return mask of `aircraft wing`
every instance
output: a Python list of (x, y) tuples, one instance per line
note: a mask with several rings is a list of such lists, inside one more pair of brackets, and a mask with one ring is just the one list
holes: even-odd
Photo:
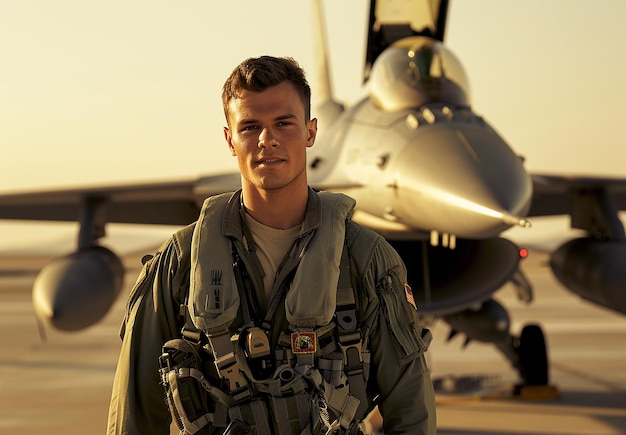
[(620, 178), (608, 178), (585, 176), (575, 176), (536, 174), (532, 176), (533, 186), (533, 197), (529, 216), (542, 216), (568, 214), (571, 212), (572, 202), (577, 195), (602, 191), (607, 193), (617, 210), (626, 210), (626, 179)]
[(533, 195), (530, 210), (528, 216), (571, 215), (571, 228), (586, 230), (589, 235), (619, 239), (624, 239), (624, 231), (618, 215), (619, 211), (626, 210), (626, 178), (616, 178), (565, 175), (533, 174), (532, 178), (533, 186)]
[[(0, 193), (0, 219), (51, 221), (80, 221), (87, 205), (94, 204), (103, 204), (102, 223), (121, 223), (171, 225), (185, 225), (195, 221), (199, 214), (204, 199), (212, 195), (233, 191), (241, 187), (241, 181), (239, 172), (231, 172), (186, 179), (133, 184), (120, 184), (78, 187), (74, 188)], [(354, 183), (324, 180), (320, 182), (311, 182), (312, 186), (321, 190), (333, 190), (360, 187)]]
[(79, 221), (87, 204), (96, 202), (104, 205), (104, 222), (123, 223), (177, 225), (185, 225), (196, 220), (204, 199), (210, 195), (234, 190), (240, 187), (240, 174), (233, 172), (190, 179), (149, 183), (82, 187), (76, 188), (8, 193), (0, 194), (0, 219), (52, 221)]
[(612, 207), (606, 211), (616, 212), (620, 210), (626, 210), (626, 179), (622, 178), (595, 177), (589, 176), (562, 175), (532, 174), (533, 196), (529, 216), (544, 216), (570, 214), (573, 218), (583, 209), (592, 210), (598, 207)]

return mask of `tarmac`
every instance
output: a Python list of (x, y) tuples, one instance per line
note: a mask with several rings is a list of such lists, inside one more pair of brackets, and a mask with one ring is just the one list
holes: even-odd
[[(513, 331), (518, 334), (524, 324), (539, 323), (544, 330), (549, 349), (551, 388), (531, 391), (523, 399), (510, 394), (517, 381), (516, 373), (502, 356), (491, 346), (473, 342), (463, 349), (464, 337), (458, 336), (447, 342), (448, 328), (442, 321), (432, 326), (435, 338), (429, 352), (429, 361), (437, 389), (438, 433), (442, 435), (560, 434), (565, 435), (587, 434), (592, 435), (626, 434), (626, 316), (584, 302), (558, 285), (545, 265), (546, 255), (532, 253), (522, 266), (535, 288), (535, 300), (530, 306), (518, 301), (512, 288), (506, 286), (495, 295), (510, 311)], [(69, 333), (46, 331), (47, 339), (42, 342), (31, 304), (31, 289), (36, 273), (50, 258), (43, 256), (0, 256), (0, 434), (24, 435), (29, 434), (64, 435), (105, 433), (109, 398), (120, 345), (118, 334), (128, 292), (138, 273), (142, 252), (123, 258), (128, 270), (123, 294), (100, 323), (81, 332)]]

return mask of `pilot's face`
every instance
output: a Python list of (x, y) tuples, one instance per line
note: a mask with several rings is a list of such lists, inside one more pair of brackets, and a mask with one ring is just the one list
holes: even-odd
[(225, 137), (232, 154), (237, 158), (244, 188), (254, 188), (258, 190), (269, 190), (286, 189), (307, 184), (306, 171), (306, 149), (314, 144), (317, 128), (317, 120), (306, 120), (304, 106), (292, 83), (285, 81), (262, 92), (243, 91), (241, 98), (232, 99), (229, 105), (229, 127), (224, 129)]

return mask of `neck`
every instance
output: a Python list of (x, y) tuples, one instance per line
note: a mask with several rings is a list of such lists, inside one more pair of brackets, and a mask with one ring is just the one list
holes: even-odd
[(281, 190), (269, 190), (243, 189), (242, 193), (244, 205), (248, 214), (260, 223), (275, 229), (289, 229), (302, 223), (305, 216), (308, 199), (308, 185), (296, 190), (290, 189), (290, 191)]

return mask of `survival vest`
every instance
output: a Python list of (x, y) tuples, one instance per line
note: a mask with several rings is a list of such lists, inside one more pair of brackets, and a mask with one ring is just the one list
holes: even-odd
[[(351, 281), (349, 252), (346, 237), (346, 223), (355, 204), (352, 199), (343, 195), (319, 192), (323, 218), (318, 228), (305, 231), (294, 244), (276, 280), (277, 285), (264, 317), (260, 319), (250, 315), (253, 289), (248, 271), (251, 266), (238, 256), (237, 239), (225, 237), (222, 229), (223, 215), (229, 201), (239, 201), (239, 195), (223, 194), (206, 200), (193, 233), (191, 248), (190, 288), (184, 311), (187, 315), (182, 338), (165, 342), (160, 360), (162, 382), (171, 413), (182, 434), (224, 434), (246, 433), (264, 435), (316, 434), (321, 433), (338, 434), (359, 433), (359, 424), (369, 409), (366, 387), (369, 374), (369, 353), (357, 321), (355, 297)], [(279, 320), (283, 304), (287, 328)], [(243, 325), (232, 331), (233, 322)]]

